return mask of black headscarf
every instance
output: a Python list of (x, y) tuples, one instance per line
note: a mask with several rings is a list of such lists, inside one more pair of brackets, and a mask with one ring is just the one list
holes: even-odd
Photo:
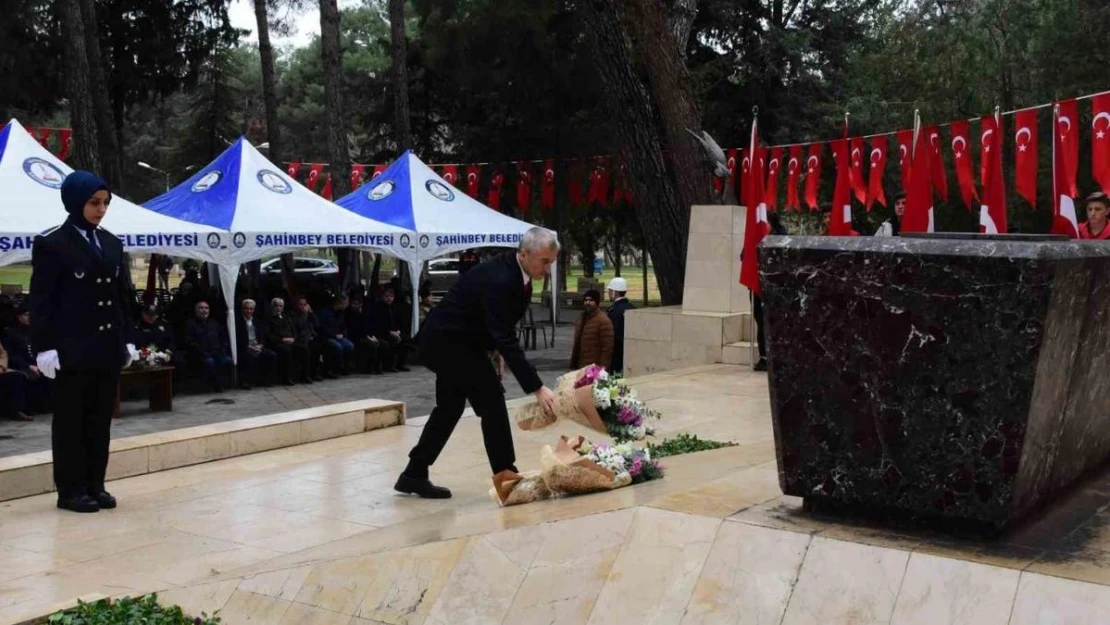
[(85, 204), (94, 194), (101, 190), (107, 190), (111, 198), (111, 191), (106, 181), (91, 172), (78, 170), (68, 175), (63, 182), (61, 189), (62, 202), (69, 216), (67, 222), (79, 228), (87, 233), (97, 228), (87, 220), (83, 214)]

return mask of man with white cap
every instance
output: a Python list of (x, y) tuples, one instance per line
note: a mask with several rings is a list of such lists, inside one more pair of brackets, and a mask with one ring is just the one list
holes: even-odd
[(626, 296), (628, 289), (627, 281), (620, 277), (614, 277), (607, 285), (608, 296), (612, 303), (609, 309), (608, 314), (613, 327), (614, 343), (611, 365), (612, 372), (619, 373), (623, 372), (624, 316), (626, 311), (634, 307)]

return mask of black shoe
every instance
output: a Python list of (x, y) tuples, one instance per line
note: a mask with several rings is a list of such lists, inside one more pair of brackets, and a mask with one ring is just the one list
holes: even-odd
[(755, 365), (753, 369), (758, 372), (764, 372), (768, 370), (767, 362), (765, 358), (760, 358), (758, 362)]
[(113, 509), (117, 507), (117, 502), (115, 498), (106, 491), (100, 490), (99, 492), (95, 492), (92, 496), (101, 509)]
[(58, 499), (57, 504), (58, 508), (80, 513), (94, 513), (99, 511), (101, 507), (97, 501), (85, 494), (72, 496)]
[(401, 473), (394, 487), (396, 491), (407, 494), (415, 494), (422, 498), (437, 499), (444, 499), (451, 498), (452, 495), (449, 489), (432, 484), (429, 479), (425, 478), (421, 479), (413, 478)]

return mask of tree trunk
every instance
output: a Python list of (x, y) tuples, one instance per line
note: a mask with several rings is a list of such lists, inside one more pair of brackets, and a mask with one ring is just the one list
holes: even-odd
[(92, 96), (89, 78), (89, 66), (81, 13), (80, 0), (60, 0), (57, 4), (60, 14), (64, 44), (66, 92), (70, 107), (70, 124), (73, 130), (73, 138), (71, 164), (76, 169), (82, 169), (98, 172), (102, 170), (99, 151), (96, 126), (92, 104)]
[(679, 55), (679, 59), (684, 63), (686, 58), (686, 48), (697, 13), (697, 0), (674, 0), (669, 10), (667, 20), (667, 29), (671, 32), (675, 42), (675, 49)]
[[(340, 42), (340, 17), (336, 0), (320, 0), (321, 42), (325, 99), (327, 136), (332, 188), (335, 197), (345, 197), (350, 191), (350, 178), (348, 174), (350, 158), (343, 114), (342, 82), (342, 58)], [(343, 248), (337, 251), (340, 268), (340, 290), (346, 293), (357, 274), (353, 267), (357, 257), (350, 248)]]
[(591, 0), (582, 4), (583, 27), (592, 45), (597, 67), (606, 91), (606, 102), (610, 115), (616, 122), (622, 162), (628, 163), (635, 204), (635, 212), (644, 233), (645, 244), (655, 262), (655, 273), (664, 304), (679, 304), (682, 300), (690, 203), (684, 203), (663, 157), (663, 145), (656, 124), (652, 100), (638, 77), (612, 0)]
[(83, 24), (87, 60), (89, 69), (88, 78), (91, 88), (93, 116), (96, 124), (101, 169), (98, 173), (115, 189), (123, 191), (122, 159), (117, 138), (112, 106), (101, 53), (99, 35), (99, 27), (94, 0), (79, 0)]
[(394, 138), (397, 145), (398, 154), (412, 147), (408, 90), (409, 80), (407, 65), (407, 49), (405, 29), (404, 0), (388, 0), (389, 18), (391, 26), (391, 52), (393, 80), (394, 112)]

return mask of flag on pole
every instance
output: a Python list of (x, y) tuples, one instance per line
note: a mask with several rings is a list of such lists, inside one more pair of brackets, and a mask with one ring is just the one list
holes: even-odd
[(921, 128), (919, 113), (915, 112), (912, 148), (909, 155), (911, 162), (909, 188), (907, 194), (907, 205), (901, 227), (902, 232), (934, 232), (933, 201), (933, 184), (931, 178), (933, 150), (929, 144), (928, 133)]
[(988, 234), (1007, 233), (1008, 229), (1004, 179), (1002, 168), (1002, 142), (1003, 130), (1000, 114), (996, 108), (994, 116), (983, 120), (990, 119), (992, 132), (988, 138), (985, 131), (983, 135), (982, 157), (985, 163), (985, 178), (983, 182), (983, 194), (980, 212), (980, 232)]
[(1094, 98), (1092, 102), (1092, 159), (1093, 177), (1105, 193), (1110, 193), (1110, 94), (1102, 94)]
[(801, 146), (794, 146), (790, 148), (787, 170), (787, 176), (786, 209), (800, 212), (801, 206), (798, 195), (797, 190), (798, 177), (801, 170), (802, 154), (802, 150)]
[(951, 133), (951, 145), (958, 184), (962, 201), (969, 210), (973, 210), (979, 203), (974, 181), (971, 152), (969, 141), (969, 122), (964, 120), (952, 122), (950, 129)]
[(806, 164), (806, 179), (804, 193), (804, 199), (811, 212), (818, 210), (818, 193), (820, 180), (821, 166), (821, 143), (814, 143), (809, 146)]
[(1015, 116), (1015, 186), (1018, 193), (1029, 202), (1032, 207), (1036, 207), (1038, 151), (1037, 111), (1033, 109), (1018, 112)]
[(886, 208), (887, 203), (883, 186), (883, 174), (886, 168), (887, 156), (887, 136), (877, 136), (872, 139), (869, 157), (870, 166), (868, 191), (866, 204), (866, 208), (869, 213), (872, 205), (876, 201)]
[[(741, 260), (740, 283), (750, 289), (754, 295), (760, 296), (761, 290), (758, 267), (758, 245), (769, 231), (762, 176), (757, 158), (753, 158), (748, 169), (748, 177), (744, 184), (748, 196), (743, 200), (746, 205), (744, 243)], [(758, 137), (757, 118), (753, 116), (749, 155), (757, 155)]]
[(1068, 100), (1057, 103), (1054, 110), (1053, 131), (1053, 196), (1054, 212), (1051, 233), (1061, 234), (1074, 238), (1078, 238), (1078, 225), (1074, 201), (1077, 194), (1076, 181), (1076, 167), (1078, 155), (1078, 143), (1075, 128), (1078, 111), (1076, 100)]

